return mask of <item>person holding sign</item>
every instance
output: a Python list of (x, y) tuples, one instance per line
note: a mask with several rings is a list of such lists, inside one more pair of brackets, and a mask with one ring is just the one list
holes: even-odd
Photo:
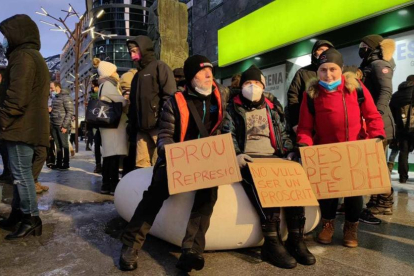
[[(169, 196), (165, 150), (166, 145), (220, 134), (222, 122), (228, 97), (228, 90), (214, 81), (212, 72), (213, 66), (207, 58), (198, 54), (187, 59), (184, 64), (184, 71), (186, 82), (185, 90), (177, 92), (165, 102), (160, 118), (158, 140), (157, 145), (158, 159), (154, 168), (152, 181), (148, 190), (144, 192), (142, 200), (139, 204), (121, 239), (123, 245), (120, 260), (120, 269), (125, 270), (133, 270), (137, 268), (137, 260), (138, 254), (154, 221), (164, 202)], [(176, 266), (185, 272), (189, 272), (193, 269), (200, 270), (204, 267), (204, 259), (202, 255), (205, 247), (205, 235), (209, 227), (210, 220), (217, 197), (217, 187), (197, 190), (186, 232), (182, 245), (183, 252)]]
[[(348, 73), (342, 74), (343, 62), (342, 55), (336, 50), (331, 48), (321, 54), (318, 61), (318, 78), (310, 83), (307, 93), (301, 105), (297, 142), (299, 146), (308, 146), (360, 140), (368, 138), (385, 138), (384, 125), (381, 116), (377, 110), (371, 95), (364, 85), (357, 80), (354, 74)], [(349, 247), (358, 247), (357, 235), (358, 221), (362, 210), (363, 200), (362, 196), (344, 198), (345, 208), (345, 220), (343, 245)], [(319, 200), (322, 216), (322, 224), (323, 228), (317, 239), (319, 243), (327, 244), (331, 243), (334, 232), (334, 221), (338, 204), (338, 198)], [(357, 90), (358, 86), (363, 88), (364, 101), (359, 102)], [(366, 121), (366, 130), (362, 127), (362, 116)]]
[(260, 217), (262, 227), (262, 231), (265, 241), (261, 251), (262, 259), (282, 268), (294, 268), (299, 263), (312, 266), (317, 260), (308, 250), (303, 239), (305, 220), (303, 207), (289, 207), (284, 209), (289, 233), (285, 248), (280, 236), (280, 207), (270, 208), (263, 208), (246, 162), (253, 162), (252, 157), (285, 157), (293, 148), (292, 142), (287, 134), (282, 120), (273, 104), (263, 93), (265, 86), (265, 80), (260, 70), (253, 65), (242, 74), (240, 83), (241, 93), (234, 98), (229, 104), (223, 126), (223, 132), (232, 134), (235, 150), (243, 178), (242, 185), (245, 191)]

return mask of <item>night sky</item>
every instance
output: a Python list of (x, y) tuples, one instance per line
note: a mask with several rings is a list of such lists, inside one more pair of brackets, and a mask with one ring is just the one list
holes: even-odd
[[(53, 55), (60, 54), (63, 47), (67, 40), (66, 35), (62, 32), (50, 31), (52, 27), (39, 22), (42, 20), (52, 23), (58, 23), (51, 18), (34, 13), (37, 11), (42, 12), (41, 7), (43, 7), (48, 13), (57, 18), (61, 17), (64, 18), (66, 14), (60, 10), (69, 10), (69, 2), (80, 15), (86, 11), (85, 0), (73, 0), (69, 1), (63, 0), (1, 0), (0, 17), (0, 22), (16, 14), (27, 14), (36, 22), (40, 30), (41, 42), (41, 53), (45, 58)], [(74, 16), (68, 19), (67, 23), (68, 26), (72, 31), (78, 18)], [(0, 34), (0, 42), (3, 41), (3, 35)]]

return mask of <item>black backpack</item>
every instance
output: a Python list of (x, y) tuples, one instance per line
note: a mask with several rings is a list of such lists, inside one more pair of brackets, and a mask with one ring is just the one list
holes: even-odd
[[(356, 89), (357, 93), (359, 107), (364, 102), (365, 98), (362, 86), (361, 85), (359, 80), (357, 80), (359, 85)], [(314, 117), (315, 113), (314, 99), (309, 96), (310, 95), (306, 93), (307, 97), (307, 104), (309, 112), (310, 112)]]

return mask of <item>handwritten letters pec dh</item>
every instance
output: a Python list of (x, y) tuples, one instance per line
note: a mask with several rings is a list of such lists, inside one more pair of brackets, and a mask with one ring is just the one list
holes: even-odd
[(241, 176), (235, 153), (231, 134), (222, 134), (224, 135), (213, 136), (205, 138), (167, 145), (165, 147), (167, 163), (167, 169), (169, 193), (174, 194), (197, 190), (207, 188), (238, 182), (241, 180)]
[(300, 148), (302, 163), (316, 196), (319, 199), (357, 196), (362, 195), (380, 194), (390, 192), (391, 186), (389, 174), (382, 142), (375, 139), (329, 144)]

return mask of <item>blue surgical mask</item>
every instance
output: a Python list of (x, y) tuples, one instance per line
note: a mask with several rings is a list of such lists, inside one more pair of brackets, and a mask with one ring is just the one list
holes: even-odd
[(52, 91), (51, 93), (53, 98), (57, 95), (57, 92), (56, 91)]
[(2, 46), (5, 51), (7, 51), (8, 46), (9, 47), (7, 38), (5, 36), (3, 39)]
[(338, 86), (342, 83), (342, 79), (341, 78), (336, 81), (330, 82), (330, 83), (322, 81), (323, 80), (319, 80), (319, 84), (327, 90), (329, 91), (333, 91), (337, 89)]

